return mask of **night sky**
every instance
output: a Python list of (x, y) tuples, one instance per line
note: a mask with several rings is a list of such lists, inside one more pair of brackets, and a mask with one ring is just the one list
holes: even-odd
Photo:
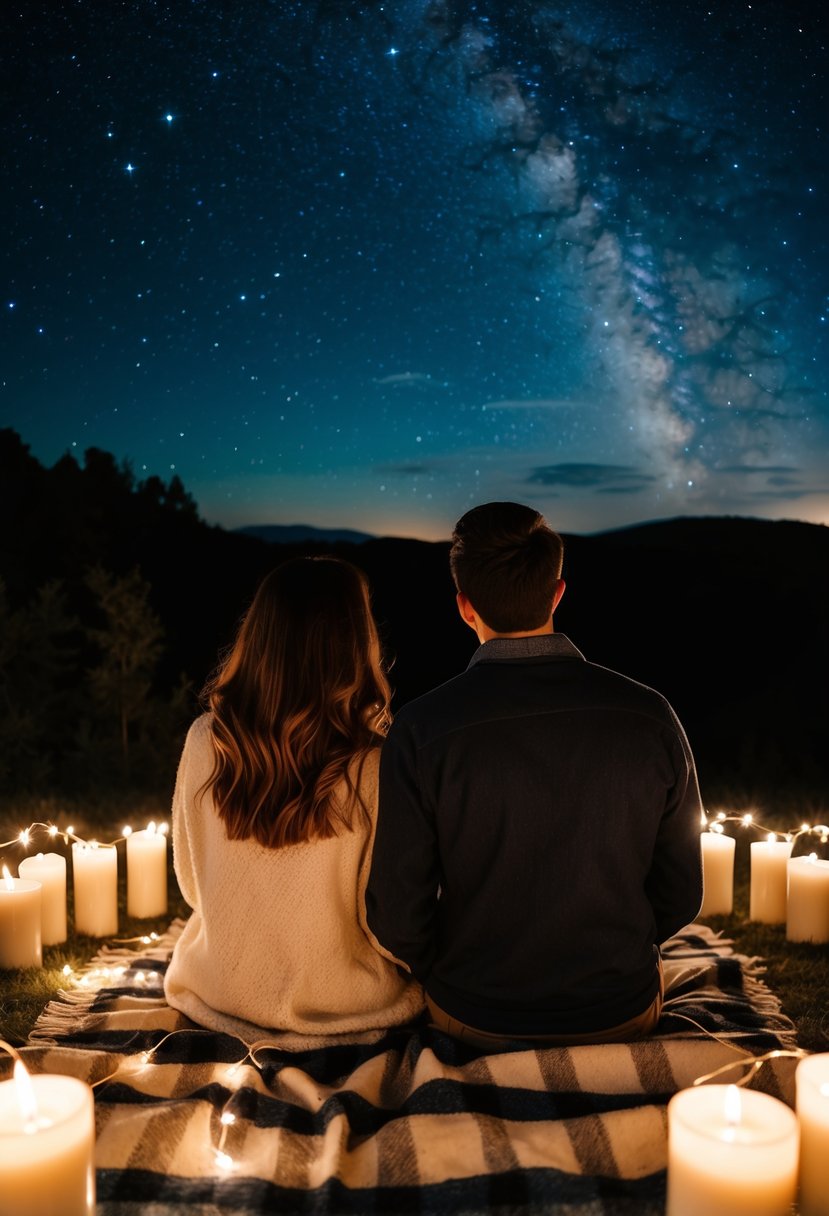
[(531, 502), (561, 531), (586, 533), (680, 515), (746, 515), (829, 523), (829, 87), (829, 21), (824, 3), (618, 0), (549, 3), (304, 0), (66, 0), (48, 5), (19, 0), (3, 21), (2, 425), (14, 427), (44, 465), (95, 446), (129, 462), (137, 478), (179, 475), (209, 523), (346, 526), (377, 534), (442, 539), (467, 507), (495, 497)]

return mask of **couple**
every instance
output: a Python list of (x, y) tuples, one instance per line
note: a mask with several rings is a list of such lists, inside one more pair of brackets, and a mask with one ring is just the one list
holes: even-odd
[(535, 509), (517, 503), (493, 502), (472, 509), (456, 524), (449, 557), (459, 612), (481, 642), (464, 673), (402, 707), (390, 727), (390, 696), (364, 574), (335, 557), (291, 559), (266, 576), (205, 695), (206, 712), (189, 728), (173, 799), (173, 861), (182, 894), (193, 911), (173, 952), (165, 983), (168, 1002), (198, 1023), (254, 1041), (266, 1028), (312, 1036), (347, 1035), (411, 1022), (425, 1011), (431, 1025), (477, 1048), (494, 1052), (525, 1044), (565, 1045), (636, 1040), (654, 1031), (665, 991), (659, 945), (695, 918), (701, 905), (700, 800), (695, 765), (684, 731), (670, 705), (657, 692), (589, 661), (552, 623), (562, 592), (563, 542)]

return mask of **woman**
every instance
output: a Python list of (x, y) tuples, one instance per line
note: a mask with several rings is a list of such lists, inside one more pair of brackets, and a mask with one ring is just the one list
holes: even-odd
[(401, 1024), (423, 1009), (422, 990), (375, 947), (364, 920), (363, 897), (376, 821), (379, 752), (389, 720), (390, 688), (381, 667), (380, 647), (365, 575), (352, 564), (332, 557), (291, 559), (265, 577), (239, 627), (236, 639), (203, 692), (205, 711), (190, 727), (180, 761), (173, 801), (173, 859), (181, 893), (193, 911), (177, 943), (164, 981), (168, 1003), (201, 1025), (253, 1041), (265, 1028), (305, 1035), (338, 1035)]

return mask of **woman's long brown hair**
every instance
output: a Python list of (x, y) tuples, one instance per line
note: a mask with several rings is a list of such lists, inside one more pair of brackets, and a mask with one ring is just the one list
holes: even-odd
[(390, 687), (382, 668), (379, 638), (371, 609), (368, 581), (359, 568), (336, 557), (290, 559), (266, 575), (239, 627), (235, 641), (202, 692), (203, 705), (212, 712), (211, 727), (215, 756), (214, 769), (204, 788), (209, 790), (230, 839), (253, 839), (274, 848), (332, 835), (355, 826), (355, 815), (368, 816), (359, 794), (360, 771), (367, 754), (381, 743), (389, 722)]

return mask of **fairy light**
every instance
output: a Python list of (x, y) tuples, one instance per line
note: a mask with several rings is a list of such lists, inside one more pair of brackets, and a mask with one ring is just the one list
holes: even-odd
[(795, 843), (802, 835), (817, 835), (821, 844), (829, 844), (829, 825), (818, 823), (813, 825), (803, 821), (797, 830), (775, 830), (755, 819), (753, 813), (729, 814), (723, 811), (717, 812), (715, 818), (711, 821), (703, 810), (701, 817), (703, 827), (712, 833), (720, 834), (724, 832), (724, 824), (735, 823), (746, 829), (752, 829), (761, 834), (765, 834), (766, 839), (770, 844), (779, 839), (789, 843)]
[[(126, 825), (122, 830), (121, 835), (108, 842), (89, 841), (78, 835), (72, 825), (62, 828), (51, 822), (35, 821), (26, 828), (20, 830), (17, 835), (7, 841), (0, 841), (0, 850), (16, 845), (28, 849), (32, 842), (33, 835), (43, 831), (52, 841), (61, 835), (65, 844), (72, 842), (93, 847), (109, 847), (127, 839), (133, 832), (132, 826)], [(165, 822), (158, 823), (152, 820), (148, 826), (148, 832), (168, 835), (169, 825)]]

